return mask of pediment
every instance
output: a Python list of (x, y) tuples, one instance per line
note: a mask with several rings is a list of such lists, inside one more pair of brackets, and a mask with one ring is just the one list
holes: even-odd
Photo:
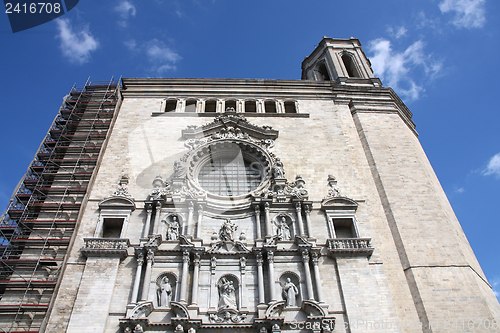
[(134, 211), (136, 207), (135, 202), (131, 199), (127, 197), (119, 196), (112, 196), (114, 197), (107, 198), (103, 200), (99, 203), (99, 207), (101, 210), (104, 209), (120, 209)]
[(227, 136), (232, 137), (249, 136), (261, 140), (268, 140), (266, 139), (275, 140), (278, 136), (279, 132), (273, 129), (269, 126), (259, 126), (252, 124), (243, 116), (234, 112), (226, 112), (216, 117), (213, 122), (200, 126), (190, 126), (182, 131), (182, 137), (185, 139), (197, 139), (205, 137), (218, 136)]
[(356, 210), (358, 206), (358, 203), (352, 199), (345, 197), (333, 197), (331, 198), (327, 198), (322, 201), (321, 205), (323, 209), (328, 210)]

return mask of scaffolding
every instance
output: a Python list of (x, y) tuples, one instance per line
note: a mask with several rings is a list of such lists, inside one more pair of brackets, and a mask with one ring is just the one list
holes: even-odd
[(59, 111), (28, 169), (18, 186), (0, 222), (0, 332), (40, 332), (46, 319), (57, 285), (60, 271), (77, 223), (82, 205), (99, 158), (104, 143), (113, 120), (119, 97), (119, 85), (112, 79), (107, 83), (86, 83), (82, 89), (73, 88), (65, 98)]

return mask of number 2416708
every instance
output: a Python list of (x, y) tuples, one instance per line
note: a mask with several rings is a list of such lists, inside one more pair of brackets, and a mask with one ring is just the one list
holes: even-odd
[(51, 3), (53, 2), (36, 2), (22, 3), (16, 2), (18, 3), (5, 2), (5, 13), (8, 14), (57, 14), (61, 13), (62, 8), (61, 7), (61, 3), (57, 2)]

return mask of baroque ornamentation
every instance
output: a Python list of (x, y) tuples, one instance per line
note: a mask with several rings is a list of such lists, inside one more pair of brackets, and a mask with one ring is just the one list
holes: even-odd
[(337, 181), (335, 177), (331, 175), (328, 175), (328, 193), (325, 199), (333, 198), (342, 196), (341, 195), (337, 184)]
[(221, 310), (214, 314), (214, 313), (210, 314), (209, 317), (210, 321), (214, 323), (240, 323), (244, 322), (246, 318), (246, 314), (240, 312), (236, 310), (230, 309), (226, 309), (228, 310)]
[(170, 187), (169, 183), (163, 180), (161, 176), (157, 176), (153, 181), (153, 188), (150, 193), (149, 195), (149, 199), (152, 200), (160, 200), (164, 199), (167, 195), (171, 193)]

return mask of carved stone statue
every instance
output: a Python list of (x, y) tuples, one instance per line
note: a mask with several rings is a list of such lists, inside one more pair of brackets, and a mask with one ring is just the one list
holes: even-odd
[(337, 181), (335, 177), (331, 175), (328, 175), (328, 186), (329, 188), (327, 197), (330, 198), (338, 197), (341, 196), (337, 183)]
[(191, 326), (188, 330), (188, 333), (196, 333), (196, 330), (192, 327)]
[(233, 282), (223, 277), (220, 281), (218, 286), (219, 296), (218, 309), (233, 309), (237, 310), (236, 291)]
[(275, 224), (276, 224), (276, 234), (279, 240), (289, 240), (291, 239), (291, 235), (289, 227), (284, 216), (283, 216), (277, 220)]
[(223, 224), (219, 232), (219, 238), (223, 241), (234, 241), (234, 233), (237, 229), (237, 227), (230, 219), (226, 219)]
[(169, 240), (176, 240), (179, 238), (180, 226), (177, 216), (173, 216), (171, 221), (167, 222), (167, 228), (166, 239)]
[(297, 305), (296, 300), (296, 298), (298, 294), (298, 289), (296, 285), (292, 282), (290, 278), (287, 278), (285, 284), (282, 289), (283, 295), (284, 299), (285, 297), (286, 305), (287, 307), (291, 306), (295, 306)]
[(162, 307), (169, 307), (172, 295), (172, 287), (168, 278), (166, 276), (162, 278), (160, 285), (157, 292), (158, 301), (158, 305)]
[(137, 324), (134, 329), (133, 333), (140, 333), (144, 332), (144, 331), (141, 325), (139, 324)]
[(272, 169), (273, 177), (276, 178), (284, 178), (285, 173), (284, 172), (283, 164), (278, 157), (277, 157), (274, 165)]

